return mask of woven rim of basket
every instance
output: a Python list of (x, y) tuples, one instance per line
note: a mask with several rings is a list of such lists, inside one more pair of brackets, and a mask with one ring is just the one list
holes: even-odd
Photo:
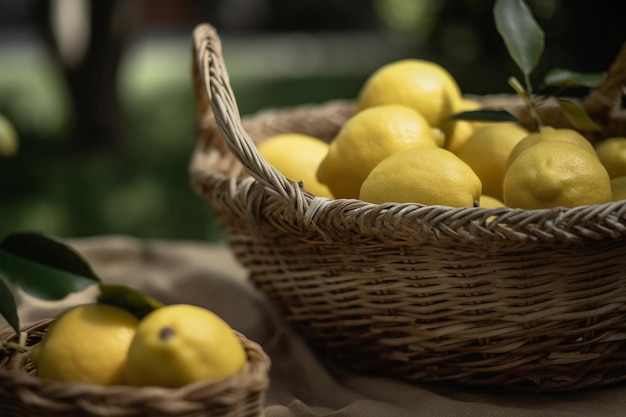
[[(248, 356), (248, 362), (240, 372), (234, 376), (216, 381), (201, 381), (178, 388), (117, 386), (101, 386), (90, 384), (66, 383), (38, 378), (29, 355), (25, 350), (7, 349), (0, 351), (0, 384), (3, 388), (0, 410), (4, 408), (11, 410), (21, 406), (40, 412), (46, 412), (56, 415), (72, 415), (77, 412), (86, 416), (186, 416), (211, 411), (211, 415), (219, 416), (223, 415), (256, 416), (261, 415), (264, 405), (265, 393), (269, 385), (268, 373), (270, 366), (269, 358), (260, 346), (240, 333), (235, 332), (241, 341)], [(22, 326), (22, 331), (27, 332), (27, 347), (31, 347), (39, 343), (52, 319), (45, 319)], [(14, 338), (15, 333), (10, 327), (0, 332), (0, 340), (6, 342)]]
[[(246, 130), (274, 119), (282, 119), (277, 123), (287, 127), (304, 115), (322, 120), (331, 111), (340, 110), (344, 116), (349, 113), (350, 104), (338, 102), (319, 105), (304, 105), (289, 109), (266, 110), (251, 118), (241, 119), (222, 55), (221, 43), (216, 31), (211, 25), (203, 24), (194, 29), (193, 66), (194, 89), (200, 123), (200, 137), (192, 158), (190, 170), (193, 186), (200, 195), (214, 199), (216, 191), (230, 190), (228, 198), (236, 200), (229, 209), (240, 210), (239, 217), (246, 217), (253, 223), (255, 215), (245, 203), (262, 199), (272, 202), (272, 211), (257, 207), (263, 217), (284, 220), (286, 211), (295, 212), (295, 227), (302, 229), (313, 229), (322, 236), (337, 229), (336, 217), (341, 219), (341, 229), (361, 232), (374, 229), (383, 222), (387, 226), (395, 224), (401, 219), (417, 228), (421, 227), (432, 237), (452, 234), (454, 238), (475, 238), (480, 236), (505, 242), (517, 242), (526, 240), (574, 242), (626, 236), (626, 201), (567, 208), (559, 207), (547, 209), (529, 210), (506, 207), (494, 208), (455, 208), (407, 203), (373, 204), (354, 199), (331, 199), (315, 197), (298, 184), (289, 180), (264, 160), (257, 150), (255, 142)], [(594, 114), (608, 118), (611, 129), (622, 129), (626, 136), (626, 112), (621, 107), (621, 98), (626, 72), (626, 43), (612, 67), (604, 86), (593, 92), (587, 101)], [(398, 231), (388, 227), (379, 227), (377, 232), (398, 238)], [(491, 101), (499, 109), (510, 105), (509, 101), (494, 96)], [(250, 177), (238, 176), (237, 163), (241, 164)], [(550, 113), (555, 110), (548, 106), (544, 112)], [(416, 232), (407, 230), (414, 237)], [(508, 107), (520, 111), (519, 107)]]

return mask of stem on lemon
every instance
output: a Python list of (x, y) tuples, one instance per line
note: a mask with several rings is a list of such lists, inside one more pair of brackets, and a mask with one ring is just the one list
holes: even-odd
[(0, 340), (0, 351), (25, 351), (29, 349), (26, 345), (27, 338), (28, 332), (20, 332), (18, 337), (17, 342), (9, 340), (9, 341), (4, 340)]
[(20, 332), (19, 337), (18, 343), (20, 347), (25, 348), (26, 348), (26, 344), (28, 332)]
[(535, 106), (532, 99), (532, 87), (528, 75), (524, 73), (524, 80), (526, 87), (523, 86), (516, 77), (511, 77), (508, 79), (508, 83), (513, 89), (522, 99), (528, 111), (531, 118), (530, 123), (529, 129), (532, 131), (538, 131), (542, 124), (540, 119), (536, 111)]

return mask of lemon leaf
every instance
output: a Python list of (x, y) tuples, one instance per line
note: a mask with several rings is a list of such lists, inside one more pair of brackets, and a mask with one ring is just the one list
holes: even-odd
[(517, 122), (518, 120), (514, 115), (507, 111), (503, 110), (474, 110), (472, 111), (467, 111), (456, 113), (450, 116), (450, 120), (469, 120), (482, 121), (505, 122)]
[(110, 304), (121, 308), (141, 319), (154, 310), (163, 306), (163, 304), (137, 289), (127, 286), (119, 284), (99, 284), (100, 293), (96, 300), (100, 303)]
[(544, 33), (535, 20), (526, 4), (521, 0), (496, 0), (493, 11), (496, 27), (504, 42), (511, 57), (523, 73), (527, 76), (534, 70), (539, 61), (544, 49)]
[(585, 87), (594, 88), (600, 86), (606, 78), (606, 72), (588, 73), (575, 72), (566, 69), (556, 68), (547, 73), (544, 79), (545, 84), (550, 86), (569, 87)]
[(77, 253), (64, 243), (39, 233), (16, 233), (8, 236), (0, 243), (0, 271), (11, 282), (20, 287), (26, 292), (36, 297), (48, 300), (57, 300), (63, 298), (72, 292), (80, 291), (100, 281), (99, 277), (94, 273), (88, 263)]
[(575, 103), (564, 99), (559, 99), (558, 102), (561, 109), (574, 128), (581, 131), (596, 131), (600, 130), (600, 126), (594, 122), (582, 107)]
[(20, 322), (18, 314), (16, 302), (12, 292), (5, 280), (4, 276), (0, 273), (0, 313), (14, 330), (18, 336), (20, 333)]

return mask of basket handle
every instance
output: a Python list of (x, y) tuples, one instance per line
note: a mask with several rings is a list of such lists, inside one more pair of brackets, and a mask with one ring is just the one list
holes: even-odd
[(276, 169), (265, 161), (258, 151), (253, 141), (244, 130), (236, 101), (229, 82), (229, 78), (222, 54), (221, 42), (215, 28), (208, 24), (200, 24), (193, 30), (194, 51), (193, 74), (196, 99), (198, 110), (202, 116), (214, 121), (228, 147), (250, 175), (264, 185), (288, 200), (297, 200), (301, 206), (305, 202), (307, 193), (301, 188), (299, 184), (289, 180)]

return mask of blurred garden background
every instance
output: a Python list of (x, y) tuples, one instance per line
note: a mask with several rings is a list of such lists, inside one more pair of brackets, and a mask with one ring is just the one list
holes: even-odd
[[(15, 157), (0, 157), (0, 238), (13, 231), (38, 231), (62, 237), (76, 237), (107, 234), (125, 234), (143, 238), (219, 241), (225, 238), (208, 205), (194, 194), (189, 184), (187, 168), (194, 141), (196, 115), (191, 82), (191, 34), (195, 24), (209, 22), (218, 28), (224, 47), (224, 55), (241, 113), (246, 116), (261, 109), (354, 98), (366, 77), (376, 68), (395, 59), (422, 58), (437, 61), (450, 71), (466, 94), (510, 93), (506, 78), (519, 75), (493, 25), (493, 0), (100, 0), (0, 0), (0, 111), (16, 128), (21, 146)], [(538, 79), (553, 67), (592, 72), (606, 70), (625, 39), (626, 2), (571, 0), (530, 0), (526, 1), (546, 35), (545, 54), (536, 72)]]

